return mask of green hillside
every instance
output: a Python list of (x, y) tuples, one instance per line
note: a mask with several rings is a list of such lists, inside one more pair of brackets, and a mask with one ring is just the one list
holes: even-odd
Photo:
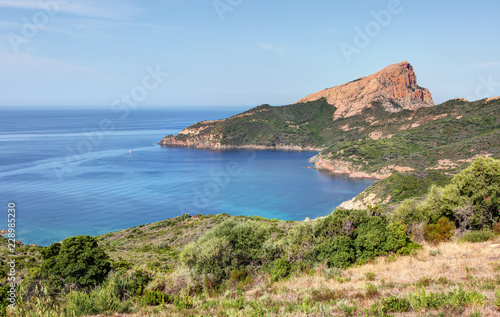
[(262, 105), (230, 118), (213, 122), (200, 122), (188, 128), (201, 131), (196, 134), (181, 134), (164, 138), (166, 145), (172, 140), (183, 142), (190, 139), (194, 145), (218, 144), (236, 147), (249, 145), (275, 147), (279, 145), (284, 146), (313, 147), (322, 149), (320, 155), (330, 160), (340, 160), (351, 163), (361, 171), (378, 172), (389, 166), (403, 166), (418, 170), (437, 168), (443, 171), (455, 173), (464, 168), (477, 155), (489, 155), (500, 158), (500, 100), (482, 100), (474, 102), (468, 102), (457, 99), (449, 101), (437, 106), (390, 113), (385, 111), (375, 103), (360, 115), (336, 120), (331, 119), (335, 108), (322, 99), (316, 101), (277, 107)]

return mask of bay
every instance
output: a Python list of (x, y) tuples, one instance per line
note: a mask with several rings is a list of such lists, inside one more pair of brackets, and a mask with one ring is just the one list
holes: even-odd
[(215, 214), (224, 212), (233, 215), (255, 215), (283, 220), (300, 220), (327, 215), (342, 202), (351, 198), (372, 184), (372, 180), (350, 179), (344, 176), (334, 176), (312, 169), (308, 159), (317, 153), (311, 152), (250, 151), (212, 151), (174, 147), (165, 148), (156, 144), (165, 135), (178, 133), (181, 129), (198, 121), (222, 119), (247, 109), (240, 107), (210, 108), (141, 108), (118, 111), (109, 108), (3, 107), (0, 111), (0, 193), (1, 205), (6, 211), (8, 202), (16, 202), (16, 238), (22, 242), (46, 245), (70, 236), (86, 234), (95, 235), (162, 220), (184, 214)]

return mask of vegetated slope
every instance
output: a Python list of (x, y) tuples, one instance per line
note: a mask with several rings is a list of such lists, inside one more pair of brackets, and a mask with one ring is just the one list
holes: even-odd
[(421, 197), (427, 194), (428, 190), (432, 185), (441, 186), (448, 184), (453, 177), (445, 174), (440, 171), (432, 170), (426, 171), (421, 171), (397, 172), (386, 178), (375, 182), (362, 192), (353, 198), (342, 203), (338, 208), (364, 210), (370, 207), (397, 203), (409, 198), (416, 197)]
[(339, 142), (323, 150), (320, 155), (331, 161), (339, 160), (350, 162), (362, 171), (383, 173), (387, 170), (394, 170), (393, 166), (401, 166), (413, 169), (435, 169), (455, 173), (465, 167), (477, 155), (498, 157), (500, 153), (500, 110), (500, 99), (489, 99), (473, 102), (467, 102), (455, 99), (435, 107), (419, 109), (411, 112), (403, 111), (378, 120), (370, 124), (369, 133), (374, 133), (372, 129), (376, 129), (378, 135), (382, 135), (382, 138), (370, 138), (353, 141)]
[(263, 105), (252, 109), (227, 119), (215, 121), (203, 121), (195, 124), (183, 130), (176, 136), (168, 136), (161, 141), (161, 145), (170, 145), (191, 146), (200, 148), (217, 149), (249, 146), (258, 146), (274, 148), (285, 147), (305, 148), (310, 147), (321, 147), (327, 144), (322, 134), (323, 130), (328, 126), (335, 109), (323, 100), (311, 102), (306, 105), (300, 104), (278, 107)]
[(366, 174), (375, 173), (387, 175), (393, 174), (388, 178), (377, 182), (368, 187), (365, 191), (354, 198), (341, 204), (341, 208), (356, 209), (365, 209), (369, 205), (377, 205), (398, 202), (405, 198), (422, 196), (432, 184), (443, 185), (450, 179), (449, 175), (453, 175), (462, 170), (477, 156), (490, 156), (496, 158), (500, 158), (500, 100), (495, 98), (471, 102), (467, 102), (458, 99), (449, 101), (439, 106), (433, 108), (421, 109), (415, 112), (415, 116), (426, 117), (420, 112), (439, 111), (433, 114), (438, 117), (444, 113), (448, 113), (447, 117), (423, 124), (417, 127), (399, 131), (390, 139), (371, 140), (340, 143), (326, 149), (318, 155), (334, 165), (347, 163)]

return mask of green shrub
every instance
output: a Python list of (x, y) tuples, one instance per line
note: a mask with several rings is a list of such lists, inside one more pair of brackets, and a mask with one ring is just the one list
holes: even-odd
[(167, 302), (167, 296), (164, 292), (158, 291), (149, 291), (144, 294), (144, 295), (141, 300), (142, 305), (153, 306), (157, 306), (161, 304), (163, 304)]
[(177, 309), (181, 310), (185, 309), (189, 309), (193, 308), (194, 304), (193, 303), (193, 298), (188, 296), (174, 296), (173, 299), (173, 304)]
[(238, 311), (242, 310), (245, 306), (246, 298), (244, 297), (239, 297), (235, 299), (222, 300), (220, 304), (220, 305), (224, 310), (225, 311), (232, 309)]
[(462, 206), (464, 201), (471, 202), (474, 207), (474, 212), (470, 221), (471, 228), (476, 229), (480, 229), (485, 225), (492, 225), (492, 221), (498, 220), (500, 215), (500, 160), (487, 157), (477, 157), (470, 166), (462, 171), (453, 178), (452, 183), (456, 188), (459, 196), (462, 198)]
[(117, 260), (119, 261), (115, 261), (111, 262), (111, 267), (115, 270), (126, 270), (132, 267), (132, 265), (130, 262), (123, 260)]
[(343, 303), (341, 306), (341, 310), (344, 312), (345, 316), (354, 316), (358, 308), (357, 305), (350, 306), (346, 304)]
[(493, 302), (494, 305), (499, 309), (500, 309), (500, 289), (495, 291), (496, 298)]
[(236, 269), (231, 272), (229, 277), (229, 281), (234, 283), (236, 282), (240, 282), (244, 280), (248, 277), (249, 277), (249, 271), (243, 268), (239, 269)]
[(381, 304), (383, 313), (392, 312), (406, 312), (411, 310), (411, 305), (410, 300), (407, 299), (402, 297), (392, 296), (391, 297), (382, 299), (382, 303)]
[(386, 230), (386, 222), (384, 218), (380, 217), (370, 217), (367, 221), (360, 224), (355, 230), (355, 236), (354, 245), (356, 248), (357, 253), (357, 257), (361, 259), (366, 259), (373, 258), (380, 255), (385, 254)]
[(407, 199), (397, 206), (391, 216), (394, 222), (404, 224), (408, 226), (412, 224), (424, 222), (429, 222), (429, 216), (427, 212), (422, 208), (420, 203), (416, 199), (410, 198), (412, 199)]
[(379, 294), (378, 289), (374, 284), (369, 283), (365, 285), (366, 291), (365, 293), (366, 297), (371, 298), (372, 298), (378, 295)]
[(384, 250), (388, 252), (396, 252), (401, 249), (407, 246), (410, 240), (405, 231), (405, 228), (401, 224), (397, 223), (392, 223), (387, 226), (385, 231), (386, 235), (386, 240), (383, 246)]
[(306, 242), (310, 242), (314, 239), (312, 222), (300, 222), (295, 225), (289, 230), (288, 235), (288, 241), (292, 244), (298, 245)]
[(425, 240), (431, 243), (436, 244), (443, 242), (449, 241), (453, 234), (453, 231), (455, 228), (454, 224), (446, 217), (441, 217), (436, 224), (430, 224), (425, 227), (424, 232), (424, 236)]
[(403, 255), (409, 255), (413, 253), (415, 251), (424, 249), (423, 246), (415, 242), (411, 241), (406, 245), (406, 246), (398, 250), (397, 253)]
[(356, 251), (353, 246), (352, 241), (349, 237), (345, 236), (341, 236), (333, 240), (332, 249), (331, 247), (332, 252), (330, 252), (327, 263), (328, 267), (334, 267), (344, 269), (350, 266), (356, 261)]
[(426, 292), (422, 286), (421, 292), (410, 293), (409, 295), (411, 304), (416, 310), (425, 309), (435, 309), (446, 306), (457, 307), (463, 307), (470, 306), (474, 304), (479, 305), (484, 305), (486, 297), (483, 295), (475, 291), (465, 291), (461, 289), (454, 290), (447, 293), (438, 293)]
[(500, 233), (500, 223), (497, 223), (493, 225), (493, 231), (495, 235), (499, 235)]
[(330, 239), (322, 243), (318, 248), (319, 254), (317, 258), (320, 260), (327, 258), (327, 263), (328, 267), (345, 268), (349, 267), (356, 259), (356, 255), (355, 250), (353, 246), (352, 240), (347, 236), (340, 236), (333, 240)]
[(500, 219), (500, 160), (482, 157), (478, 157), (471, 165), (455, 175), (450, 184), (442, 188), (434, 188), (425, 200), (419, 207), (428, 212), (431, 216), (430, 222), (435, 222), (435, 216), (444, 216), (452, 220), (459, 225), (460, 230), (481, 229), (485, 226), (491, 226)]
[(117, 272), (110, 277), (110, 280), (114, 282), (116, 296), (122, 300), (137, 296), (141, 296), (151, 279), (148, 274), (140, 270), (137, 270), (133, 272)]
[(350, 210), (337, 209), (333, 213), (326, 217), (315, 221), (313, 231), (314, 236), (319, 240), (323, 240), (329, 238), (334, 238), (338, 236), (345, 236), (343, 235), (351, 236), (355, 228), (361, 223), (365, 221), (368, 217), (365, 211), (348, 211)]
[(373, 272), (365, 272), (365, 274), (364, 274), (366, 279), (369, 281), (374, 281), (376, 276), (377, 275)]
[(188, 244), (184, 249), (181, 255), (181, 258), (186, 265), (191, 268), (193, 275), (199, 278), (208, 278), (215, 283), (219, 283), (226, 278), (233, 269), (237, 268), (237, 266), (233, 266), (232, 258), (233, 256), (230, 247), (229, 241), (225, 238), (207, 238), (198, 244), (194, 243)]
[(315, 224), (314, 231), (315, 240), (317, 244), (313, 247), (313, 259), (316, 261), (323, 261), (326, 259), (329, 267), (346, 268), (355, 263), (363, 263), (377, 256), (386, 254), (389, 252), (397, 252), (403, 254), (408, 254), (412, 250), (421, 246), (412, 242), (406, 233), (404, 228), (401, 224), (397, 223), (388, 224), (388, 219), (383, 216), (369, 216), (364, 212), (357, 211), (337, 210), (331, 215), (319, 221)]
[(110, 282), (95, 289), (89, 292), (83, 291), (77, 292), (72, 290), (66, 297), (66, 310), (70, 315), (74, 314), (78, 316), (86, 315), (111, 314), (116, 312), (121, 313), (130, 313), (130, 303), (126, 302), (122, 303), (115, 293), (115, 287), (112, 282)]
[(273, 263), (272, 271), (271, 269), (271, 275), (272, 279), (276, 281), (280, 279), (286, 278), (290, 274), (291, 268), (292, 267), (290, 263), (286, 258), (283, 257), (278, 259)]
[(262, 261), (270, 261), (274, 256), (274, 254), (270, 254), (268, 249), (264, 252), (263, 245), (270, 236), (270, 225), (256, 221), (237, 218), (230, 218), (219, 224), (198, 240), (187, 245), (181, 254), (181, 259), (192, 271), (194, 276), (203, 279), (207, 277), (217, 284), (226, 279), (233, 270), (241, 267), (250, 266), (256, 266), (262, 264)]
[(62, 280), (66, 285), (73, 284), (83, 288), (90, 288), (103, 282), (111, 268), (108, 256), (97, 244), (97, 239), (89, 236), (77, 236), (64, 239), (61, 244), (55, 243), (49, 247), (42, 251), (42, 259), (45, 260), (42, 266), (43, 276), (55, 280)]
[(9, 293), (6, 291), (10, 290), (10, 286), (2, 286), (4, 287), (0, 287), (0, 315), (5, 315), (6, 307), (10, 304), (9, 297)]
[(464, 242), (468, 242), (475, 243), (487, 241), (491, 239), (495, 236), (493, 232), (489, 230), (481, 230), (479, 231), (474, 231), (466, 233), (459, 239), (459, 241)]

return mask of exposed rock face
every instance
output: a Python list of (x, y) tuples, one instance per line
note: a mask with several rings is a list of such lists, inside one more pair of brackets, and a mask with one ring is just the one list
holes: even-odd
[(298, 101), (297, 103), (317, 100), (321, 98), (326, 98), (328, 103), (335, 106), (337, 108), (333, 118), (335, 120), (360, 114), (365, 109), (373, 106), (373, 102), (378, 102), (387, 112), (396, 112), (406, 109), (413, 110), (418, 108), (434, 106), (431, 94), (428, 89), (425, 89), (417, 85), (416, 76), (411, 65), (405, 61), (397, 64), (391, 65), (380, 71), (372, 75), (338, 86), (320, 91), (310, 95)]
[(383, 179), (391, 175), (391, 172), (385, 173), (367, 173), (359, 171), (358, 167), (349, 162), (340, 160), (330, 160), (325, 158), (320, 154), (312, 157), (309, 162), (314, 164), (314, 167), (319, 170), (324, 170), (329, 172), (333, 174), (342, 174), (347, 175), (351, 178)]
[(192, 136), (184, 140), (179, 140), (174, 136), (167, 136), (161, 140), (158, 144), (162, 146), (172, 146), (191, 147), (200, 149), (213, 150), (230, 150), (234, 149), (251, 150), (270, 150), (293, 151), (320, 151), (322, 148), (318, 148), (309, 146), (298, 146), (292, 145), (278, 144), (274, 146), (256, 145), (242, 145), (236, 146), (228, 145), (224, 145), (217, 141), (218, 140), (208, 138), (204, 136), (198, 137), (196, 136), (192, 137)]

